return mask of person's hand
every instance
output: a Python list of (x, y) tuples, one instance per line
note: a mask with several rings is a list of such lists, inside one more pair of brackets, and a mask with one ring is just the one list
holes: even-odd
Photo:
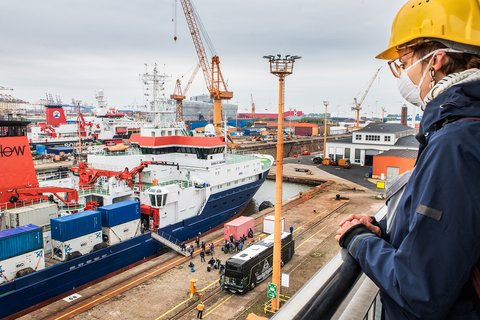
[(338, 242), (343, 235), (343, 234), (347, 232), (350, 228), (354, 226), (362, 223), (359, 219), (353, 218), (347, 220), (346, 219), (342, 221), (339, 225), (340, 225), (340, 228), (336, 231), (336, 235), (335, 238)]
[[(339, 230), (343, 229), (343, 226), (349, 222), (358, 221), (361, 223), (371, 231), (380, 237), (382, 236), (382, 232), (379, 226), (378, 227), (378, 222), (375, 221), (375, 224), (371, 223), (374, 221), (374, 217), (364, 214), (352, 214), (343, 219), (339, 224), (340, 228)], [(356, 223), (352, 225), (350, 225), (350, 227), (356, 224), (358, 224)], [(347, 228), (342, 234), (347, 230), (350, 228)], [(337, 233), (338, 235), (338, 230)]]

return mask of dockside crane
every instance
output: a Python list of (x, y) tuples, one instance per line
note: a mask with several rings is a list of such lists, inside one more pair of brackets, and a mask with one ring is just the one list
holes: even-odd
[[(223, 77), (220, 66), (220, 57), (216, 54), (209, 37), (201, 22), (198, 14), (190, 0), (180, 0), (191, 36), (196, 50), (200, 66), (201, 66), (207, 88), (213, 100), (214, 109), (213, 122), (217, 134), (221, 134), (222, 128), (222, 100), (228, 100), (233, 98), (233, 92), (227, 90), (227, 85)], [(205, 48), (204, 43), (205, 42), (213, 56), (212, 55), (210, 64)]]
[(170, 98), (176, 101), (176, 120), (177, 122), (181, 122), (184, 120), (183, 115), (183, 101), (186, 97), (187, 93), (189, 90), (193, 81), (195, 78), (200, 68), (200, 64), (197, 64), (191, 75), (186, 87), (182, 92), (181, 82), (181, 78), (177, 79), (174, 91), (172, 95), (170, 95)]
[(352, 112), (354, 109), (355, 113), (355, 117), (356, 121), (355, 124), (355, 128), (359, 128), (360, 110), (362, 109), (361, 106), (375, 80), (377, 77), (382, 67), (381, 67), (379, 68), (378, 68), (368, 85), (362, 96), (358, 101), (356, 97), (354, 99), (354, 107), (352, 107)]
[(250, 94), (251, 98), (251, 109), (252, 119), (256, 118), (255, 117), (256, 108), (253, 97), (253, 94)]

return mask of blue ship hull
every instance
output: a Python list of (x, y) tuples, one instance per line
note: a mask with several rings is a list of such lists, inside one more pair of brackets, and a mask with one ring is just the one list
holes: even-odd
[(157, 254), (162, 245), (152, 239), (149, 233), (147, 233), (117, 244), (80, 257), (66, 262), (57, 264), (7, 283), (0, 285), (0, 318), (6, 317), (61, 294), (79, 287), (92, 281), (146, 258)]
[[(151, 256), (156, 255), (163, 246), (153, 239), (148, 233), (63, 263), (58, 264), (7, 283), (0, 285), (0, 318), (14, 314), (34, 305), (55, 297)], [(249, 184), (211, 195), (200, 215), (187, 219), (159, 230), (169, 234), (181, 241), (193, 238), (199, 233), (203, 233), (221, 225), (236, 215), (240, 214), (266, 179), (267, 172), (260, 174), (258, 180)]]
[(199, 233), (203, 233), (221, 225), (233, 217), (241, 213), (246, 206), (266, 179), (268, 172), (260, 174), (259, 180), (239, 187), (211, 195), (206, 204), (204, 209), (200, 215), (179, 222), (159, 229), (161, 232), (169, 234), (180, 241), (184, 241), (196, 237)]

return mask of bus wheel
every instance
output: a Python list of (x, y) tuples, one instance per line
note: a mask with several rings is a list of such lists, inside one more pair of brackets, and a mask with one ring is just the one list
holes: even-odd
[(250, 284), (251, 290), (253, 290), (256, 286), (256, 279)]

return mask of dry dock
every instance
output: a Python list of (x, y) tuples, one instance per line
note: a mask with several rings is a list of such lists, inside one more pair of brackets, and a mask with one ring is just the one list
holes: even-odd
[[(192, 309), (197, 304), (198, 296), (190, 298), (188, 289), (190, 279), (197, 279), (196, 286), (202, 293), (205, 304), (204, 319), (245, 319), (250, 312), (266, 317), (270, 316), (263, 313), (263, 304), (267, 301), (266, 292), (267, 280), (246, 295), (235, 295), (219, 290), (219, 275), (217, 270), (207, 273), (206, 262), (200, 262), (197, 249), (193, 259), (181, 257), (171, 252), (155, 258), (108, 279), (77, 291), (77, 299), (70, 301), (60, 299), (21, 318), (28, 319), (195, 319), (196, 311)], [(338, 223), (345, 215), (352, 213), (375, 213), (383, 205), (383, 201), (376, 200), (374, 193), (362, 187), (327, 173), (313, 166), (297, 164), (284, 164), (284, 179), (291, 181), (301, 181), (308, 179), (310, 184), (319, 184), (308, 191), (285, 201), (283, 207), (286, 229), (292, 224), (294, 228), (295, 248), (296, 253), (291, 261), (285, 265), (282, 271), (290, 275), (290, 288), (282, 288), (282, 295), (291, 296), (331, 257), (337, 252), (339, 247), (334, 238)], [(220, 246), (223, 229), (201, 236), (203, 241), (216, 243), (215, 257), (224, 261), (230, 256), (220, 251)], [(255, 230), (255, 238), (261, 236), (261, 217), (266, 214), (273, 214), (273, 209), (267, 209), (253, 216), (258, 220)], [(191, 260), (195, 266), (195, 272), (191, 272), (188, 266)], [(335, 200), (337, 193), (345, 200)], [(299, 168), (306, 170), (295, 170)]]

